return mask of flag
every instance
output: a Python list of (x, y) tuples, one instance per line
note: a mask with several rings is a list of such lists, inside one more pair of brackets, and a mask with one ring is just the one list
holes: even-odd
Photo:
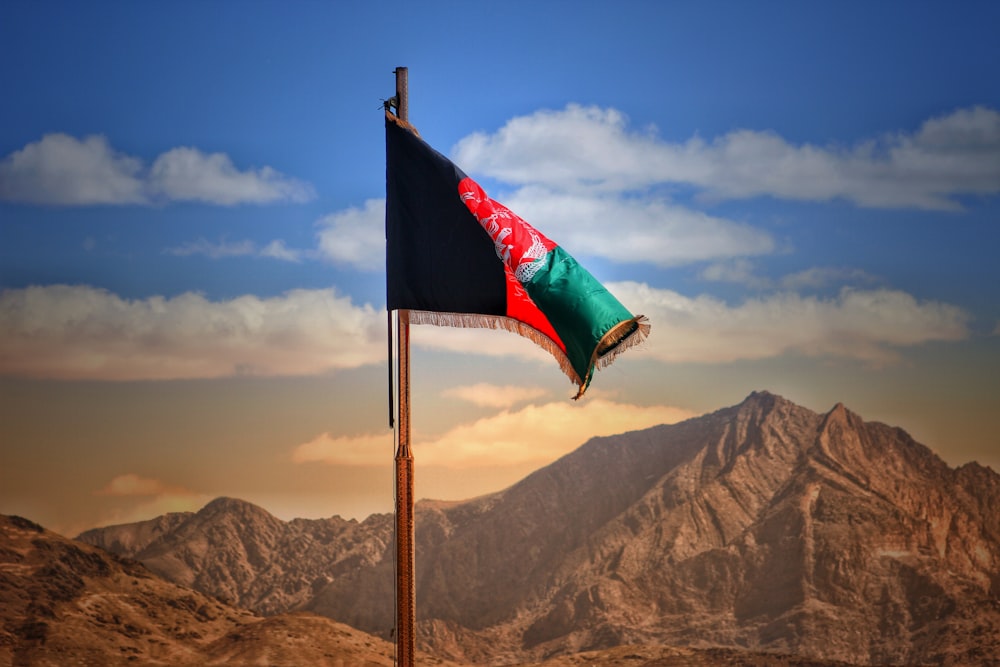
[(527, 337), (551, 353), (572, 382), (579, 387), (576, 398), (582, 396), (592, 380), (595, 368), (607, 366), (621, 352), (641, 341), (650, 331), (645, 317), (633, 315), (562, 248), (500, 203), (492, 199), (456, 165), (425, 143), (411, 126), (386, 113), (386, 175), (387, 309), (409, 309), (411, 322), (449, 326), (505, 329)]

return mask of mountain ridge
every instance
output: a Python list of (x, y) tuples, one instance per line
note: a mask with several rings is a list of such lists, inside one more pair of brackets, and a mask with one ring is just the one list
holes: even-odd
[[(499, 492), (461, 503), (417, 503), (418, 628), (420, 645), (443, 658), (501, 664), (620, 645), (649, 643), (745, 648), (866, 664), (979, 660), (980, 652), (1000, 648), (1000, 515), (990, 510), (1000, 502), (1000, 478), (990, 468), (970, 464), (954, 469), (899, 428), (864, 420), (840, 403), (821, 415), (768, 392), (753, 392), (742, 403), (679, 423), (589, 440), (578, 449)], [(252, 528), (205, 521), (185, 533), (181, 525), (150, 542), (136, 555), (153, 569), (185, 566), (193, 586), (225, 592), (267, 614), (287, 607), (312, 611), (386, 637), (392, 628), (391, 516), (375, 515), (351, 526), (320, 524), (332, 531), (326, 543), (299, 532), (297, 551), (280, 546), (295, 541), (282, 533), (289, 527), (273, 517)], [(268, 557), (295, 551), (299, 578), (254, 563), (253, 549)], [(210, 528), (226, 539), (203, 552)], [(321, 557), (336, 566), (308, 565), (309, 558)]]

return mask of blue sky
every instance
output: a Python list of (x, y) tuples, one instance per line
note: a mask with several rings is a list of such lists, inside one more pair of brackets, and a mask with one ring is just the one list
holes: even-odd
[(384, 148), (381, 105), (394, 92), (394, 67), (409, 67), (411, 120), (428, 140), (502, 201), (572, 253), (632, 309), (651, 317), (649, 342), (597, 377), (588, 398), (577, 405), (559, 369), (524, 340), (508, 335), (420, 327), (414, 334), (418, 496), (462, 498), (501, 488), (597, 434), (630, 430), (735, 404), (753, 390), (768, 389), (821, 412), (840, 401), (866, 418), (901, 426), (955, 465), (972, 460), (999, 467), (996, 428), (1000, 375), (1000, 196), (1000, 7), (986, 2), (778, 3), (597, 2), (493, 3), (13, 2), (0, 7), (0, 381), (3, 453), (0, 512), (20, 513), (65, 531), (192, 507), (221, 493), (248, 498), (283, 516), (363, 515), (391, 508), (391, 436), (386, 429), (383, 248)]

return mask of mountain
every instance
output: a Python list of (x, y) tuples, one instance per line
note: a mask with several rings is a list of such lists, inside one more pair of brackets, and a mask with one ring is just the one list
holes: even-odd
[[(90, 530), (77, 537), (80, 541), (101, 547), (119, 555), (139, 560), (155, 573), (167, 579), (262, 614), (273, 614), (303, 606), (323, 587), (346, 572), (373, 567), (393, 556), (393, 523), (390, 515), (376, 515), (361, 523), (336, 517), (319, 520), (296, 519), (289, 522), (282, 521), (255, 505), (233, 498), (217, 498), (196, 513), (169, 514), (149, 521)], [(383, 587), (392, 594), (391, 572)], [(379, 630), (387, 630), (392, 623), (386, 623)]]
[[(290, 667), (305, 664), (333, 667), (347, 664), (368, 667), (387, 667), (393, 664), (393, 647), (385, 641), (323, 617), (305, 613), (285, 614), (264, 619), (157, 577), (140, 564), (52, 533), (26, 519), (0, 515), (0, 665), (40, 667), (74, 665), (199, 667), (209, 665)], [(441, 664), (428, 659), (423, 664)]]
[[(1000, 653), (1000, 511), (1000, 475), (973, 463), (954, 469), (898, 428), (864, 421), (840, 404), (821, 415), (767, 392), (755, 392), (739, 405), (681, 423), (596, 439), (502, 492), (461, 503), (418, 502), (416, 519), (419, 644), (432, 654), (460, 661), (507, 664), (634, 643), (727, 647), (862, 664), (979, 664)], [(151, 527), (136, 528), (134, 555), (155, 571), (204, 591), (222, 592), (265, 613), (292, 608), (309, 610), (386, 637), (392, 622), (391, 524), (384, 514), (354, 524), (337, 518), (318, 522), (283, 522), (246, 503), (222, 498), (150, 540)], [(128, 526), (91, 531), (80, 538), (95, 543), (127, 542)], [(326, 541), (314, 536), (322, 525)]]
[[(392, 646), (385, 641), (323, 617), (305, 613), (289, 613), (261, 618), (156, 577), (139, 563), (108, 554), (102, 550), (63, 538), (22, 517), (0, 516), (0, 666), (64, 667), (68, 665), (159, 667), (259, 666), (388, 667), (394, 664)], [(538, 667), (561, 667), (574, 664), (630, 665), (686, 666), (729, 667), (752, 665), (784, 665), (799, 667), (838, 667), (832, 663), (804, 661), (789, 657), (761, 656), (743, 651), (698, 650), (670, 647), (634, 647), (559, 658)], [(439, 667), (460, 667), (454, 663), (418, 652), (418, 664)]]

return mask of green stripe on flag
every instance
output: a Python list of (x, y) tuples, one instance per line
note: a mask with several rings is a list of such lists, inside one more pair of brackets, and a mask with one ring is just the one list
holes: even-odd
[(557, 246), (536, 262), (543, 264), (525, 286), (531, 298), (548, 319), (566, 346), (566, 353), (572, 366), (582, 381), (581, 389), (585, 389), (591, 380), (598, 354), (597, 349), (603, 337), (620, 324), (634, 319), (630, 312), (598, 281), (571, 256)]

